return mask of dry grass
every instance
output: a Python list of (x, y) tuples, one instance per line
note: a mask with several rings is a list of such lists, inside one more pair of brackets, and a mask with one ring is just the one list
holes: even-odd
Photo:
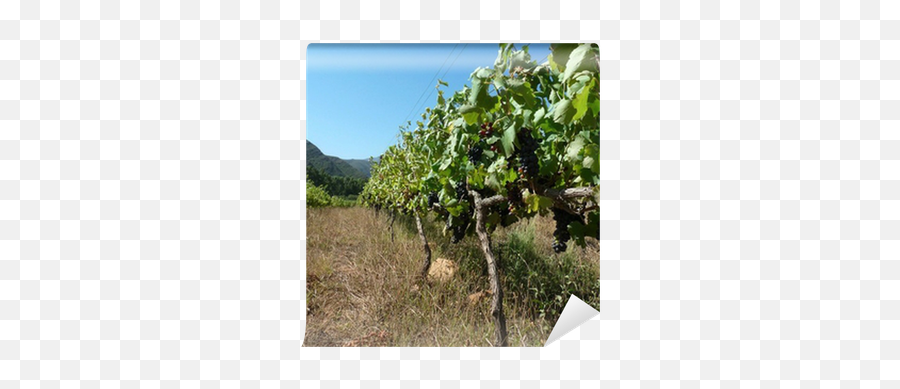
[[(413, 221), (399, 218), (395, 224), (395, 242), (391, 242), (387, 214), (377, 216), (372, 210), (361, 208), (309, 208), (308, 212), (307, 277), (307, 329), (304, 346), (488, 346), (492, 345), (493, 327), (489, 313), (490, 300), (483, 292), (488, 286), (483, 256), (471, 237), (456, 245), (451, 245), (435, 223), (424, 220), (434, 259), (445, 258), (453, 262), (453, 275), (448, 280), (419, 285), (418, 274), (424, 255)], [(548, 336), (556, 317), (537, 315), (533, 296), (522, 290), (525, 284), (545, 282), (541, 280), (506, 279), (521, 276), (518, 271), (525, 260), (535, 262), (529, 255), (546, 255), (549, 264), (555, 260), (549, 247), (553, 226), (550, 218), (539, 218), (494, 233), (494, 243), (501, 255), (501, 264), (514, 269), (504, 276), (504, 301), (510, 346), (541, 346)], [(589, 272), (595, 272), (594, 280), (599, 279), (596, 240), (593, 248), (577, 250), (566, 258), (585, 263)], [(527, 254), (506, 242), (532, 233), (534, 241)]]
[(443, 258), (435, 258), (430, 265), (428, 273), (428, 280), (432, 282), (448, 282), (455, 276), (458, 271), (458, 266), (454, 261)]

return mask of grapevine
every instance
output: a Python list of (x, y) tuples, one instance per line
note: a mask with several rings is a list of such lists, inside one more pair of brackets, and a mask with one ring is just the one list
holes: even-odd
[[(366, 185), (360, 198), (363, 203), (376, 209), (383, 208), (414, 216), (418, 224), (429, 214), (444, 222), (451, 242), (460, 242), (469, 233), (476, 235), (488, 265), (492, 292), (491, 313), (494, 319), (497, 345), (506, 345), (505, 318), (502, 307), (502, 291), (499, 287), (499, 269), (490, 245), (490, 234), (495, 228), (540, 214), (553, 214), (556, 226), (552, 248), (557, 253), (565, 251), (571, 243), (583, 246), (585, 237), (596, 238), (599, 234), (598, 198), (599, 168), (599, 52), (596, 45), (552, 45), (547, 61), (539, 64), (531, 59), (527, 46), (520, 49), (501, 43), (494, 67), (474, 69), (469, 84), (448, 95), (442, 89), (447, 83), (439, 80), (436, 104), (420, 115), (421, 120), (402, 125), (398, 143), (388, 148), (372, 168), (372, 177)], [(423, 276), (430, 262), (430, 250), (421, 228), (420, 233), (427, 252)]]

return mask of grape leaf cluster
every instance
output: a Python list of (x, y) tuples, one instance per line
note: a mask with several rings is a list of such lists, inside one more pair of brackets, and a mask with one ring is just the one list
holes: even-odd
[[(366, 205), (398, 212), (434, 211), (438, 218), (447, 222), (446, 234), (453, 232), (454, 240), (463, 239), (476, 221), (473, 195), (477, 193), (484, 199), (497, 195), (507, 196), (506, 200), (497, 202), (484, 214), (487, 228), (508, 225), (542, 214), (554, 206), (571, 213), (584, 224), (571, 224), (565, 214), (555, 234), (555, 248), (561, 253), (571, 241), (582, 243), (582, 237), (599, 235), (595, 223), (598, 206), (589, 200), (555, 199), (551, 202), (533, 196), (553, 197), (551, 190), (597, 185), (599, 178), (598, 124), (595, 119), (599, 111), (597, 49), (589, 45), (559, 46), (579, 68), (565, 73), (561, 64), (528, 62), (530, 66), (512, 65), (511, 56), (520, 51), (510, 46), (502, 46), (492, 71), (475, 71), (470, 78), (472, 87), (454, 91), (451, 96), (445, 96), (439, 86), (437, 104), (426, 109), (421, 121), (401, 127), (403, 134), (398, 144), (390, 147), (372, 167), (372, 173), (360, 202)], [(488, 88), (505, 83), (509, 88)], [(572, 146), (577, 141), (581, 147)]]

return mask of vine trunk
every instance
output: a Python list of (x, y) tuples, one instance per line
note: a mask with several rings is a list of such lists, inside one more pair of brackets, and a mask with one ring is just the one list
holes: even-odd
[(415, 217), (418, 233), (424, 247), (425, 255), (425, 259), (423, 263), (422, 269), (420, 271), (421, 278), (424, 280), (427, 276), (431, 263), (431, 258), (432, 254), (426, 237), (420, 215), (416, 212)]
[(475, 200), (474, 204), (476, 220), (476, 233), (478, 237), (481, 248), (485, 256), (487, 262), (492, 295), (491, 308), (491, 313), (494, 319), (495, 329), (495, 346), (500, 346), (504, 347), (508, 346), (506, 321), (502, 305), (502, 290), (500, 285), (498, 265), (491, 248), (490, 236), (485, 227), (485, 211), (488, 205), (482, 201), (481, 197), (476, 191), (470, 191)]

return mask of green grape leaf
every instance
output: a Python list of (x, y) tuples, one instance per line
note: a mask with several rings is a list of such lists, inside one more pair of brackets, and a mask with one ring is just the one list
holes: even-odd
[(489, 86), (491, 82), (491, 70), (483, 68), (474, 73), (472, 79), (471, 78), (473, 84), (469, 98), (468, 103), (476, 107), (488, 110), (494, 107), (497, 102), (497, 98), (489, 96)]
[(476, 106), (471, 104), (465, 104), (461, 106), (460, 106), (458, 111), (460, 114), (464, 114), (472, 112), (481, 112), (482, 108)]
[(506, 70), (506, 66), (509, 50), (511, 49), (511, 45), (502, 43), (499, 43), (500, 48), (498, 52), (498, 55), (494, 63), (494, 67), (502, 72)]
[(570, 82), (569, 86), (566, 90), (565, 97), (572, 99), (583, 89), (587, 82), (576, 81), (574, 82)]
[(566, 159), (570, 162), (574, 162), (578, 160), (577, 158), (579, 154), (584, 147), (585, 143), (585, 139), (581, 136), (577, 136), (568, 144), (566, 151)]
[(513, 79), (509, 81), (510, 88), (509, 89), (513, 102), (521, 106), (530, 107), (534, 106), (536, 102), (536, 99), (531, 85), (520, 80)]
[(572, 122), (574, 116), (577, 110), (572, 106), (571, 100), (563, 99), (558, 102), (555, 106), (553, 114), (553, 120), (560, 124), (566, 125)]
[[(503, 171), (503, 167), (507, 164), (507, 161), (505, 157), (500, 156), (500, 157), (495, 160), (491, 164), (488, 168), (487, 171), (490, 173), (494, 173)], [(485, 156), (490, 151), (485, 151)]]
[(514, 123), (505, 129), (502, 134), (501, 142), (501, 146), (503, 150), (503, 155), (507, 157), (511, 155), (513, 151), (515, 138), (516, 138), (516, 127)]
[(524, 88), (526, 84), (524, 80), (512, 78), (506, 81), (507, 87), (511, 90), (519, 92), (521, 92)]
[(458, 112), (462, 115), (462, 119), (466, 122), (464, 123), (470, 125), (477, 123), (480, 117), (483, 112), (482, 108), (473, 105), (467, 104), (460, 107)]
[(487, 173), (484, 168), (484, 165), (481, 165), (474, 169), (473, 169), (468, 177), (469, 186), (475, 189), (483, 189), (484, 185), (485, 178), (487, 177)]
[(538, 212), (540, 210), (549, 208), (553, 203), (552, 199), (542, 196), (534, 194), (529, 194), (522, 198), (527, 206), (527, 210), (532, 213)]
[(498, 69), (496, 69), (494, 73), (492, 81), (496, 89), (500, 90), (501, 89), (507, 88), (507, 78), (503, 76), (503, 72)]
[(544, 117), (546, 114), (545, 108), (542, 107), (538, 109), (538, 110), (534, 112), (532, 122), (530, 123), (533, 127), (537, 127), (537, 123), (538, 123), (545, 118)]
[(599, 238), (599, 229), (600, 225), (599, 220), (599, 212), (595, 210), (588, 213), (588, 223), (585, 227), (584, 232), (584, 236), (589, 236)]
[(598, 66), (597, 57), (592, 48), (592, 44), (581, 44), (571, 52), (565, 67), (565, 69), (561, 79), (564, 82), (568, 81), (574, 74), (584, 70), (588, 70), (594, 72), (599, 72)]
[(460, 127), (466, 124), (464, 118), (459, 118), (450, 123), (446, 131), (452, 133), (453, 129), (457, 128), (455, 127)]
[(594, 157), (589, 155), (585, 155), (582, 166), (587, 169), (589, 169), (593, 171), (596, 171), (595, 166), (598, 167), (599, 165)]
[(528, 109), (523, 109), (521, 112), (522, 121), (523, 125), (525, 123), (529, 123), (529, 124), (533, 122), (532, 118), (534, 114), (532, 110)]
[(575, 107), (576, 111), (572, 119), (573, 121), (581, 119), (586, 113), (588, 108), (588, 98), (593, 90), (594, 80), (592, 79), (589, 83), (585, 85), (572, 101), (572, 105)]
[(599, 173), (599, 148), (597, 144), (592, 144), (584, 147), (584, 154), (583, 167), (589, 169), (595, 173)]
[(471, 125), (476, 123), (479, 122), (479, 119), (481, 115), (480, 111), (476, 111), (474, 112), (470, 112), (463, 114), (462, 113), (463, 118), (467, 124)]
[(486, 176), (484, 181), (484, 185), (496, 191), (498, 191), (502, 188), (502, 184), (501, 184), (499, 179), (497, 173), (491, 173)]
[(558, 72), (563, 72), (573, 50), (579, 46), (576, 44), (550, 44), (551, 53), (548, 57), (548, 61), (552, 69)]
[(453, 199), (448, 202), (444, 206), (449, 213), (454, 216), (459, 216), (464, 210), (463, 204), (462, 206), (457, 199)]
[(578, 184), (586, 183), (591, 184), (599, 184), (599, 175), (591, 170), (592, 169), (583, 168), (579, 165), (574, 165), (574, 170), (578, 176), (573, 181), (573, 183)]
[(526, 70), (528, 70), (533, 68), (537, 65), (531, 60), (531, 56), (526, 51), (522, 50), (515, 53), (510, 56), (509, 66), (511, 70), (520, 67)]
[(584, 237), (585, 235), (585, 225), (577, 221), (573, 221), (568, 225), (567, 229), (573, 241), (579, 246), (584, 247), (585, 245)]
[(458, 150), (463, 140), (463, 135), (464, 135), (462, 131), (454, 131), (451, 135), (451, 140), (449, 149), (451, 157), (455, 157), (459, 155), (459, 151)]
[(468, 104), (477, 107), (482, 108), (483, 106), (481, 103), (487, 98), (488, 90), (484, 83), (482, 79), (476, 78), (472, 78), (473, 83), (471, 91), (468, 100)]
[(438, 170), (438, 174), (442, 174), (440, 173), (449, 171), (447, 170), (450, 166), (452, 163), (452, 158), (448, 157), (445, 157), (441, 163)]
[(475, 78), (481, 79), (483, 80), (492, 78), (495, 72), (491, 69), (487, 68), (478, 68), (473, 74)]
[(546, 177), (551, 176), (558, 170), (558, 160), (556, 155), (552, 153), (543, 153), (542, 157), (540, 157), (540, 161), (539, 168), (540, 166), (539, 174)]
[(504, 80), (504, 78), (500, 77), (493, 79), (493, 84), (496, 89), (499, 90), (507, 89), (507, 86)]
[(507, 182), (511, 182), (515, 181), (518, 177), (518, 175), (516, 171), (513, 169), (511, 168), (507, 170), (507, 178), (506, 176)]

